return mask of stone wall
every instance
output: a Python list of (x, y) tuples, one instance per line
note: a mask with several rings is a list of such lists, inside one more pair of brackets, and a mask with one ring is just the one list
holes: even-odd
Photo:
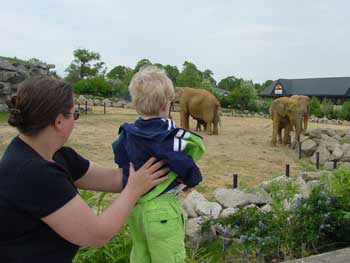
[(51, 64), (39, 63), (23, 63), (11, 62), (4, 59), (0, 59), (0, 112), (7, 111), (6, 100), (12, 95), (16, 93), (19, 84), (24, 80), (33, 76), (46, 76), (50, 75), (50, 69), (54, 68), (55, 66)]

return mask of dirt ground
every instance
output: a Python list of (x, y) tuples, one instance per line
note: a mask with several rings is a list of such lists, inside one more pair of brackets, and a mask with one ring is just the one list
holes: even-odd
[[(203, 136), (206, 147), (206, 152), (198, 164), (204, 177), (203, 183), (196, 188), (199, 192), (208, 193), (217, 188), (232, 186), (232, 174), (238, 174), (238, 182), (243, 185), (252, 186), (267, 179), (274, 175), (284, 175), (286, 164), (290, 164), (291, 176), (296, 176), (301, 169), (302, 164), (308, 161), (298, 162), (297, 153), (286, 147), (270, 147), (269, 142), (271, 138), (272, 126), (265, 127), (272, 123), (270, 119), (258, 118), (239, 118), (222, 116), (222, 126), (219, 130), (219, 136), (207, 135), (203, 132), (198, 133)], [(84, 115), (76, 122), (76, 126), (67, 145), (74, 147), (77, 151), (87, 158), (96, 162), (110, 166), (114, 166), (111, 143), (117, 136), (117, 130), (121, 123), (134, 121), (137, 117), (135, 111), (131, 109), (108, 108), (105, 116), (102, 108), (94, 108), (94, 114)], [(16, 130), (4, 122), (0, 123), (0, 157), (13, 136), (17, 134)], [(309, 128), (326, 127), (338, 129), (348, 129), (349, 126), (309, 123)], [(174, 120), (179, 124), (179, 113), (173, 113)], [(195, 122), (191, 119), (190, 128), (195, 129)]]

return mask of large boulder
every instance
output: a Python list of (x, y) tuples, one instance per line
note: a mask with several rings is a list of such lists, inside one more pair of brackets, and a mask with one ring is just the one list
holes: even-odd
[(198, 216), (198, 215), (195, 209), (196, 209), (197, 203), (202, 202), (208, 202), (206, 198), (203, 195), (198, 192), (194, 190), (192, 192), (188, 194), (185, 200), (183, 201), (182, 206), (189, 218), (199, 217)]
[(333, 151), (331, 155), (331, 156), (327, 159), (331, 161), (336, 160), (340, 160), (344, 154), (344, 153), (340, 147), (336, 147)]
[(247, 193), (237, 189), (229, 189), (219, 188), (221, 189), (216, 189), (213, 194), (215, 200), (225, 208), (238, 208), (247, 206), (251, 204), (260, 205), (264, 205), (272, 202), (268, 198), (256, 195), (251, 193)]
[(304, 156), (312, 156), (315, 151), (317, 148), (317, 144), (314, 140), (310, 139), (308, 139), (302, 143), (301, 149), (303, 157)]
[(317, 160), (317, 152), (319, 152), (319, 164), (322, 165), (327, 161), (331, 154), (326, 147), (326, 145), (322, 144), (316, 150), (310, 159), (313, 164), (316, 164)]
[(198, 215), (203, 216), (207, 218), (217, 219), (219, 216), (222, 209), (221, 205), (215, 202), (201, 201), (199, 201), (196, 205), (195, 207), (195, 211)]

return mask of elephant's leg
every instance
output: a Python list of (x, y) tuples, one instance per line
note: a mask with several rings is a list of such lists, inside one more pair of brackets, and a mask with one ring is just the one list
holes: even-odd
[(283, 128), (279, 127), (277, 135), (278, 139), (279, 140), (277, 140), (279, 144), (282, 144), (282, 129)]
[(303, 134), (305, 134), (306, 129), (307, 131), (308, 121), (308, 116), (305, 116), (303, 120), (304, 121)]
[(213, 133), (214, 135), (218, 135), (218, 123), (217, 122), (213, 122)]
[(181, 128), (188, 129), (189, 129), (189, 114), (184, 111), (181, 111), (180, 114), (180, 120)]
[(212, 123), (211, 122), (207, 122), (207, 133), (208, 135), (212, 135), (213, 133)]
[(292, 123), (290, 122), (287, 124), (286, 125), (284, 131), (282, 142), (282, 145), (287, 145), (289, 142), (290, 132), (292, 128)]
[(275, 118), (273, 120), (273, 129), (271, 142), (271, 146), (276, 146), (277, 136), (280, 124), (279, 122), (279, 118), (275, 116)]
[(201, 131), (201, 122), (198, 120), (197, 119), (196, 131)]
[(207, 123), (205, 122), (202, 123), (203, 125), (205, 133), (207, 130)]

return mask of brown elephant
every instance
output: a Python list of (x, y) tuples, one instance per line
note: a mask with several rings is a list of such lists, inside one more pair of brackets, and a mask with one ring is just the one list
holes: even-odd
[(189, 129), (189, 116), (191, 116), (197, 120), (200, 120), (206, 123), (207, 127), (207, 133), (210, 134), (218, 135), (218, 126), (220, 122), (220, 104), (216, 97), (208, 91), (203, 89), (190, 88), (184, 87), (177, 87), (175, 91), (176, 95), (175, 99), (180, 105), (180, 122), (182, 128)]
[[(294, 125), (295, 131), (295, 137), (294, 141), (290, 146), (295, 149), (295, 145), (300, 141), (300, 136), (302, 129), (302, 122), (304, 118), (306, 112), (308, 112), (309, 104), (306, 100), (300, 98), (300, 97), (295, 96), (293, 97), (282, 97), (274, 100), (271, 104), (269, 111), (273, 121), (273, 130), (271, 144), (272, 146), (276, 146), (277, 136), (284, 146), (289, 142), (289, 138), (290, 132)], [(284, 130), (283, 138), (281, 138), (281, 132), (283, 128)]]

